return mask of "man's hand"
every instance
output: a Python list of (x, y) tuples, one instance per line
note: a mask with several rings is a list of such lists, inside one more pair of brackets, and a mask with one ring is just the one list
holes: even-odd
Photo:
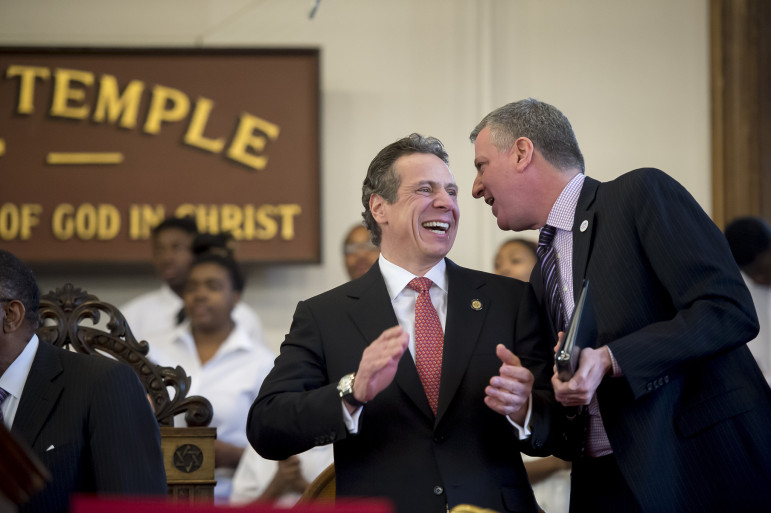
[[(408, 346), (409, 336), (400, 326), (395, 326), (386, 330), (364, 350), (354, 381), (354, 398), (366, 402), (373, 399), (393, 381), (399, 361)], [(355, 409), (346, 403), (349, 411)]]
[(299, 457), (295, 455), (285, 460), (278, 462), (278, 469), (276, 475), (285, 486), (285, 491), (303, 494), (309, 483), (303, 478), (301, 464)]
[(556, 372), (551, 379), (556, 399), (565, 406), (576, 406), (589, 404), (603, 378), (612, 368), (610, 355), (606, 345), (598, 349), (586, 348), (581, 351), (578, 370), (568, 382), (564, 382), (559, 379)]
[(519, 425), (523, 425), (526, 417), (528, 403), (534, 380), (532, 373), (521, 365), (519, 358), (515, 355), (502, 344), (498, 344), (496, 348), (496, 354), (503, 363), (500, 368), (499, 375), (491, 378), (490, 385), (485, 388), (486, 396), (484, 400), (486, 405), (500, 414), (509, 416), (513, 422)]

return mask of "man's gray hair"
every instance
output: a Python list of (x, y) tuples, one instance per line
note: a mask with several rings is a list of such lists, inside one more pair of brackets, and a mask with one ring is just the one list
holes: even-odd
[(519, 137), (525, 137), (531, 140), (534, 146), (548, 162), (561, 170), (578, 169), (584, 174), (584, 160), (571, 125), (563, 113), (552, 105), (530, 98), (508, 104), (493, 111), (483, 118), (470, 135), (471, 142), (475, 142), (481, 130), (489, 126), (492, 144), (500, 151), (507, 151)]

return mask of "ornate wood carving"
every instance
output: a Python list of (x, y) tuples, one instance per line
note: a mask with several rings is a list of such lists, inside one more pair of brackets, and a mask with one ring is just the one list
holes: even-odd
[[(149, 344), (145, 341), (137, 341), (120, 311), (111, 304), (100, 301), (97, 297), (68, 283), (63, 286), (42, 296), (40, 308), (40, 326), (36, 332), (41, 340), (63, 348), (70, 348), (79, 353), (108, 355), (131, 366), (136, 372), (148, 393), (160, 426), (173, 426), (174, 415), (184, 412), (188, 426), (208, 426), (213, 416), (212, 404), (202, 396), (188, 396), (191, 379), (180, 366), (173, 368), (156, 365), (147, 359)], [(107, 322), (104, 328), (99, 326), (103, 315), (107, 315)]]

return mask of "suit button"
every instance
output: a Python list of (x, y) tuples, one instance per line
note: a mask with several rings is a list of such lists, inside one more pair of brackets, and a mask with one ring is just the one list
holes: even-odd
[(442, 487), (440, 486), (435, 486), (433, 489), (433, 493), (436, 495), (442, 495), (444, 491)]
[(652, 391), (654, 387), (653, 388), (653, 384), (649, 382), (650, 383), (647, 383), (646, 387), (648, 391)]
[(669, 377), (668, 375), (664, 377), (664, 383), (669, 383)]
[(442, 443), (445, 439), (445, 437), (441, 435), (438, 435), (434, 436), (434, 442), (437, 443)]

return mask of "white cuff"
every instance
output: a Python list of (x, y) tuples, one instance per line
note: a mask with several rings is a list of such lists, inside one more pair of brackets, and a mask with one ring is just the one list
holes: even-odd
[(529, 428), (530, 420), (532, 412), (532, 393), (528, 400), (528, 405), (524, 426), (521, 426), (513, 421), (511, 419), (508, 415), (506, 418), (510, 424), (516, 428), (520, 441), (524, 440), (530, 437), (532, 433)]
[(344, 400), (341, 400), (341, 406), (342, 406), (344, 422), (348, 432), (355, 435), (358, 431), (359, 418), (362, 411), (363, 407), (359, 407), (351, 414), (349, 413)]

